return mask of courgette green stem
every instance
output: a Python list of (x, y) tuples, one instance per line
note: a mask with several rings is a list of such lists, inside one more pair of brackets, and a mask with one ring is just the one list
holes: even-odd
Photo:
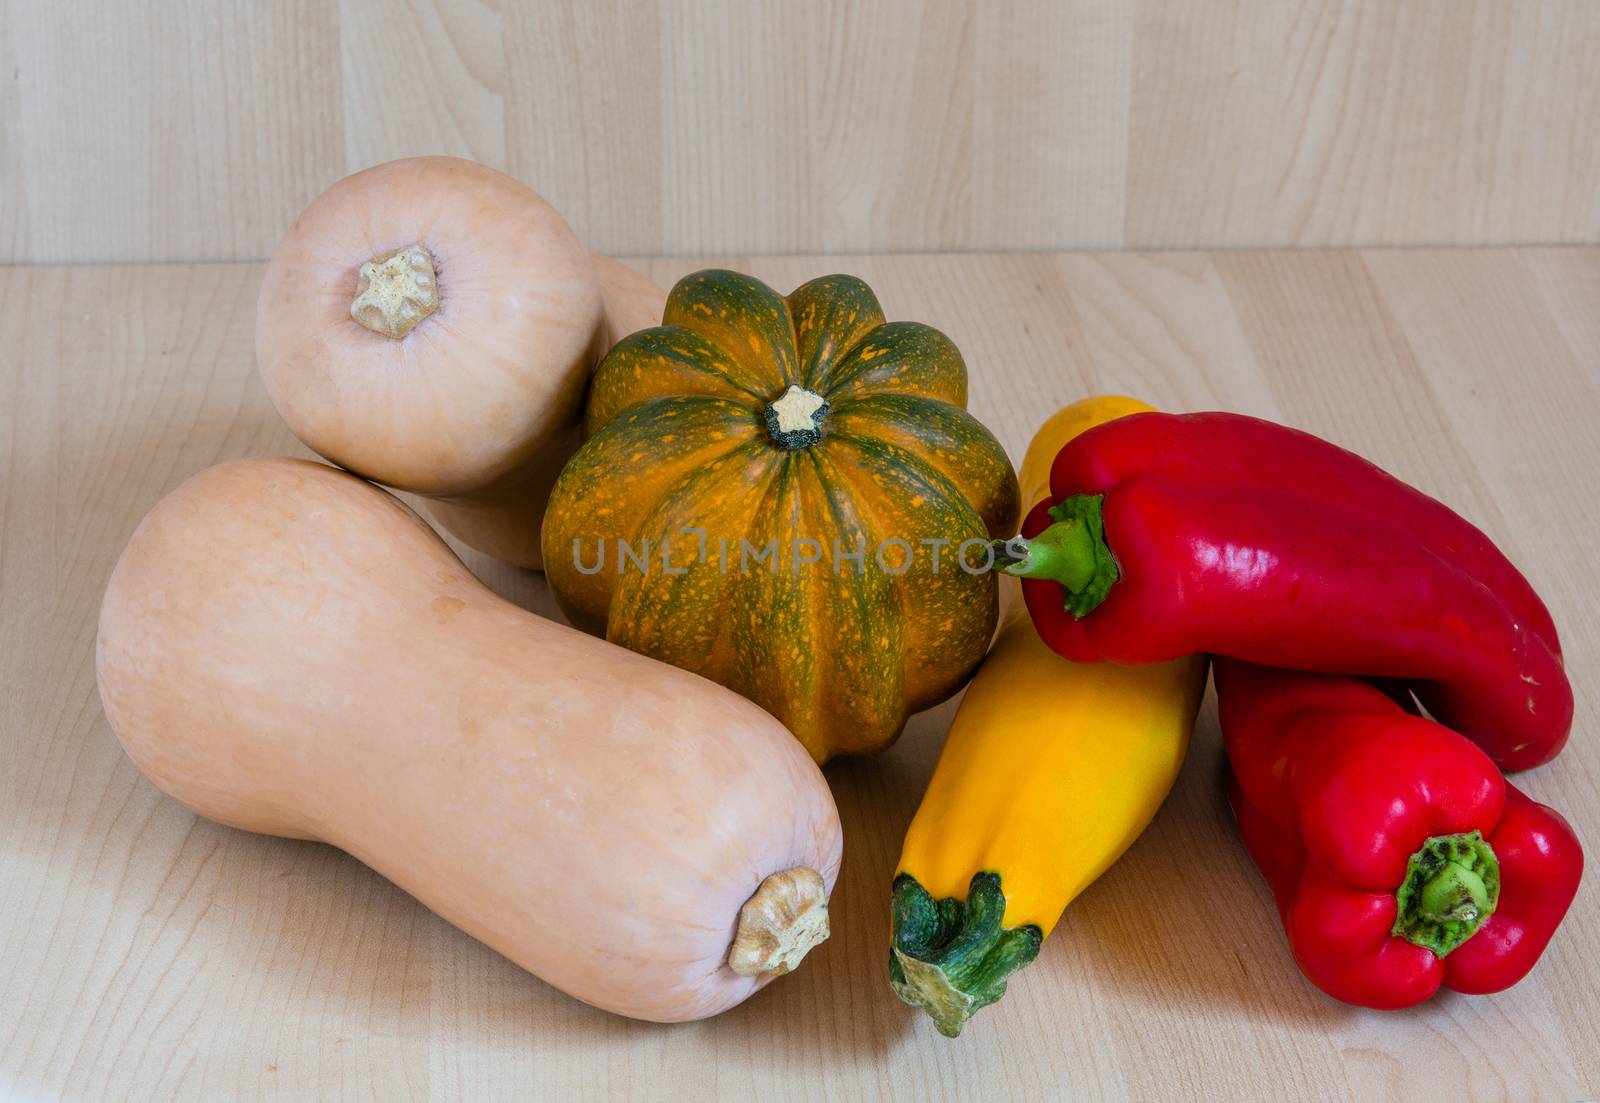
[(1440, 959), (1468, 940), (1493, 913), (1498, 902), (1500, 879), (1498, 860), (1482, 833), (1477, 832), (1431, 837), (1409, 859), (1406, 875), (1396, 893), (1397, 913), (1391, 933), (1432, 951)]
[(1121, 574), (1103, 532), (1103, 495), (1076, 494), (1062, 500), (1047, 511), (1056, 522), (1032, 538), (1019, 537), (994, 543), (996, 567), (1017, 577), (1058, 582), (1065, 590), (1064, 607), (1080, 619), (1102, 603)]
[(955, 1038), (976, 1011), (999, 1000), (1005, 992), (1007, 978), (1036, 958), (1044, 937), (1039, 927), (1032, 925), (1008, 929), (1001, 927), (1006, 904), (999, 874), (980, 872), (972, 878), (966, 900), (934, 899), (909, 873), (901, 873), (894, 881), (891, 900), (892, 948), (889, 966), (891, 986), (903, 1003), (926, 1010), (942, 1035)]

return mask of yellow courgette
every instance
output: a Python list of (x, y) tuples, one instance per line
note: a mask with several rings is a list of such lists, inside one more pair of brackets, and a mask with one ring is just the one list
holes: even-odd
[[(1201, 656), (1148, 666), (1070, 663), (1051, 652), (1037, 637), (1013, 580), (1006, 579), (1008, 607), (998, 636), (959, 707), (925, 797), (908, 830), (892, 893), (891, 984), (903, 1002), (926, 1009), (942, 1033), (954, 1037), (975, 1011), (1001, 998), (1010, 975), (1031, 961), (1068, 904), (1114, 862), (1148, 825), (1179, 773), (1205, 683), (1206, 662)], [(1062, 409), (1043, 426), (1028, 448), (1020, 479), (1025, 507), (1045, 497), (1051, 460), (1064, 443), (1093, 425), (1150, 408), (1134, 399), (1101, 395)]]

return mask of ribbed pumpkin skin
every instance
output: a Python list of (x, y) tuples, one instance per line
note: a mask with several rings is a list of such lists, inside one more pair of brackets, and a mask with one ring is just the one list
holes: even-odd
[[(747, 696), (782, 720), (820, 763), (837, 754), (870, 753), (891, 744), (910, 715), (959, 689), (983, 656), (997, 619), (995, 577), (961, 569), (955, 556), (962, 541), (1005, 537), (1014, 531), (1018, 509), (1017, 479), (998, 441), (966, 411), (966, 369), (957, 349), (942, 333), (914, 322), (886, 323), (873, 291), (854, 277), (835, 275), (810, 281), (785, 298), (751, 276), (710, 269), (684, 278), (670, 293), (662, 326), (635, 333), (615, 347), (595, 372), (586, 414), (587, 441), (565, 468), (552, 495), (543, 530), (546, 576), (572, 623), (634, 650), (706, 676)], [(765, 410), (793, 384), (814, 392), (830, 406), (815, 444), (786, 451), (769, 434)], [(648, 570), (619, 556), (619, 538), (637, 553), (649, 544)], [(835, 539), (843, 553), (865, 547), (864, 568), (834, 554)], [(816, 540), (819, 562), (795, 565), (814, 550), (798, 540)], [(754, 557), (771, 540), (778, 551), (764, 563)], [(936, 550), (923, 539), (950, 540)]]

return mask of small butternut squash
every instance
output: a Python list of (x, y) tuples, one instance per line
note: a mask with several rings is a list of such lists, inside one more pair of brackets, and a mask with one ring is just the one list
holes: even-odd
[(605, 326), (603, 349), (607, 351), (622, 339), (639, 330), (661, 325), (668, 293), (648, 277), (622, 262), (596, 252), (592, 258), (602, 297)]
[(326, 459), (377, 482), (426, 496), (428, 510), (445, 528), (479, 551), (522, 566), (539, 566), (539, 524), (550, 487), (572, 448), (587, 376), (604, 340), (601, 293), (590, 255), (552, 206), (516, 180), (476, 163), (450, 157), (423, 157), (386, 163), (340, 180), (312, 202), (287, 231), (268, 264), (258, 302), (255, 344), (259, 369), (271, 399), (295, 435)]
[(462, 929), (574, 997), (624, 1015), (666, 1022), (705, 1017), (732, 1006), (793, 965), (827, 934), (826, 900), (838, 868), (842, 840), (836, 810), (820, 772), (778, 722), (742, 698), (707, 681), (522, 611), (485, 589), (418, 516), (381, 489), (322, 464), (282, 459), (237, 461), (199, 473), (157, 505), (140, 525), (112, 574), (100, 616), (96, 666), (105, 713), (123, 746), (149, 780), (196, 813), (242, 829), (330, 843), (356, 856)]

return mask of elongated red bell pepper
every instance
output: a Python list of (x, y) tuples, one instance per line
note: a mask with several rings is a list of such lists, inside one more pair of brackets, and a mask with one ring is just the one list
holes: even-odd
[(1552, 617), (1529, 583), (1482, 532), (1438, 502), (1355, 455), (1314, 436), (1244, 415), (1142, 413), (1083, 432), (1059, 452), (1052, 468), (1051, 497), (1030, 512), (1004, 569), (1023, 578), (1026, 603), (1043, 640), (1072, 661), (1156, 662), (1202, 651), (1299, 669), (1404, 679), (1436, 718), (1481, 744), (1504, 770), (1525, 769), (1557, 755), (1572, 725), (1573, 702)]
[(1409, 1006), (1430, 998), (1441, 986), (1468, 993), (1498, 992), (1522, 979), (1540, 957), (1576, 894), (1584, 862), (1581, 847), (1564, 818), (1510, 786), (1483, 751), (1453, 731), (1405, 709), (1376, 686), (1359, 678), (1277, 670), (1219, 657), (1214, 666), (1221, 726), (1233, 774), (1230, 798), (1247, 848), (1273, 890), (1294, 957), (1305, 975), (1326, 993), (1347, 1002), (1385, 1010)]

